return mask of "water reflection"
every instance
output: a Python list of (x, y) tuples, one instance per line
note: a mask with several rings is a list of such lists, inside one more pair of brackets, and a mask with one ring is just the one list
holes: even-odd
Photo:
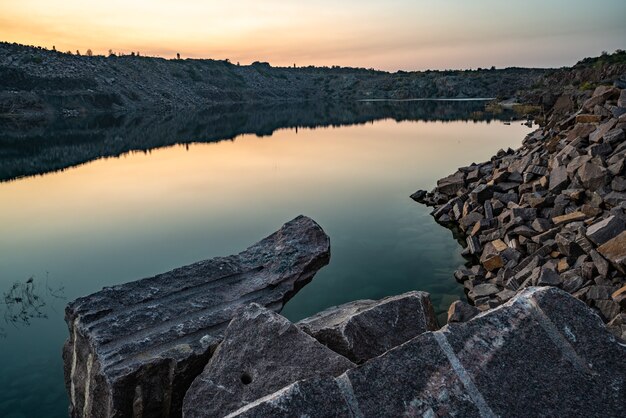
[[(29, 326), (34, 319), (48, 319), (47, 306), (56, 311), (54, 305), (54, 300), (65, 300), (63, 286), (56, 288), (52, 288), (49, 283), (48, 277), (42, 285), (32, 277), (23, 282), (15, 281), (2, 295), (3, 301), (0, 307), (4, 321), (7, 325), (17, 328), (25, 326)], [(7, 334), (3, 327), (0, 327), (0, 337), (6, 338)]]
[(241, 104), (209, 108), (194, 112), (123, 114), (101, 114), (86, 118), (65, 118), (27, 127), (8, 120), (0, 120), (0, 182), (22, 177), (46, 173), (78, 165), (101, 158), (118, 156), (131, 151), (146, 151), (171, 145), (229, 140), (243, 134), (266, 136), (281, 128), (303, 128), (334, 127), (367, 123), (384, 119), (392, 119), (396, 121), (477, 121), (510, 120), (513, 114), (509, 112), (495, 114), (485, 111), (485, 101), (444, 101), (428, 100), (407, 102), (385, 101), (367, 102), (325, 103), (315, 102), (248, 105)]

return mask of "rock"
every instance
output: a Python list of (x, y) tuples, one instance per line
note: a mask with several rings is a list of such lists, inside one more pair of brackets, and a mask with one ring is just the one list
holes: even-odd
[(296, 324), (303, 330), (334, 351), (357, 363), (361, 363), (405, 342), (424, 332), (438, 329), (436, 317), (428, 293), (413, 291), (401, 295), (390, 297), (377, 301), (357, 301), (331, 308), (301, 321)]
[(592, 157), (599, 156), (605, 156), (610, 155), (612, 151), (612, 146), (605, 142), (601, 143), (590, 146), (588, 150), (588, 154)]
[(355, 366), (352, 362), (324, 346), (283, 317), (257, 304), (251, 304), (233, 318), (225, 332), (223, 341), (218, 347), (203, 371), (192, 383), (184, 398), (183, 411), (184, 418), (224, 416), (262, 397), (270, 394), (299, 380), (327, 375), (336, 376)]
[(537, 281), (537, 286), (558, 286), (561, 284), (561, 280), (558, 274), (553, 270), (549, 268), (542, 267)]
[(617, 122), (617, 119), (611, 119), (599, 125), (594, 132), (589, 135), (589, 141), (595, 143), (600, 142), (603, 138), (603, 136), (613, 128)]
[(626, 275), (626, 231), (624, 231), (618, 235), (597, 248), (597, 251), (617, 269), (622, 273)]
[(566, 166), (561, 165), (554, 167), (550, 173), (549, 180), (549, 190), (554, 193), (558, 193), (562, 190), (566, 189), (569, 184), (569, 180)]
[(620, 306), (612, 300), (594, 300), (594, 306), (599, 310), (602, 317), (605, 322), (609, 322), (615, 318), (620, 312)]
[(559, 216), (554, 217), (552, 218), (552, 222), (556, 225), (561, 225), (572, 222), (580, 221), (586, 219), (586, 214), (582, 212), (578, 211)]
[(598, 165), (592, 162), (587, 162), (581, 166), (577, 173), (583, 185), (588, 189), (595, 190), (600, 188), (606, 184), (607, 176), (607, 171), (605, 168)]
[(470, 198), (476, 203), (483, 205), (485, 202), (493, 197), (493, 187), (485, 184), (481, 184), (474, 189), (470, 194)]
[(588, 290), (586, 295), (588, 299), (599, 300), (607, 300), (611, 298), (612, 290), (612, 286), (591, 286)]
[(279, 310), (292, 295), (309, 281), (320, 268), (328, 263), (330, 255), (329, 237), (311, 218), (300, 216), (286, 224), (278, 231), (237, 255), (206, 260), (146, 279), (106, 288), (89, 296), (78, 299), (67, 306), (66, 315), (70, 336), (63, 349), (66, 384), (70, 398), (70, 415), (74, 417), (151, 416), (180, 416), (184, 395), (192, 381), (202, 370), (220, 341), (228, 323), (239, 307), (255, 302)]
[(597, 123), (601, 121), (601, 116), (597, 115), (587, 114), (578, 114), (580, 115), (576, 115), (576, 123)]
[(616, 316), (611, 322), (607, 324), (607, 329), (614, 335), (618, 338), (621, 338), (622, 341), (626, 341), (626, 312)]
[(473, 287), (473, 289), (469, 292), (468, 296), (471, 300), (475, 300), (482, 297), (489, 296), (497, 294), (501, 290), (495, 284), (489, 283), (485, 283), (483, 284), (479, 284)]
[(456, 192), (463, 188), (465, 185), (464, 175), (461, 171), (457, 171), (456, 173), (438, 181), (437, 182), (437, 188), (439, 192), (447, 195), (452, 196), (456, 194)]
[(424, 197), (426, 197), (427, 193), (425, 190), (418, 190), (410, 196), (410, 198), (417, 202), (423, 202)]
[(237, 412), (230, 417), (263, 415), (245, 415), (246, 411), (263, 406), (275, 417), (293, 417), (307, 414), (313, 404), (320, 405), (321, 412), (330, 401), (341, 414), (348, 408), (352, 417), (394, 417), (401, 416), (424, 417), (451, 416), (473, 417), (578, 416), (595, 417), (626, 416), (626, 408), (622, 395), (626, 392), (626, 345), (621, 344), (604, 326), (598, 317), (582, 303), (557, 288), (529, 288), (497, 309), (480, 315), (467, 322), (446, 326), (439, 331), (426, 333), (335, 378), (327, 377), (323, 385), (318, 381), (299, 382), (267, 398)]
[(589, 253), (596, 268), (599, 274), (603, 277), (607, 277), (609, 269), (609, 265), (607, 261), (596, 251), (592, 249)]
[(447, 322), (452, 323), (465, 322), (469, 320), (480, 313), (480, 310), (473, 306), (463, 301), (457, 300), (451, 304), (448, 310), (447, 315)]
[(231, 418), (244, 418), (289, 417), (334, 418), (352, 418), (356, 416), (352, 410), (350, 404), (346, 401), (350, 395), (350, 390), (343, 380), (335, 379), (312, 378), (297, 382), (278, 391), (248, 404), (226, 417)]
[(594, 244), (601, 245), (618, 235), (626, 229), (626, 224), (623, 219), (614, 216), (610, 216), (605, 219), (593, 224), (587, 228), (586, 235)]
[(465, 231), (472, 227), (477, 222), (483, 219), (483, 215), (477, 212), (470, 212), (470, 213), (460, 219), (459, 222), (460, 227)]
[(504, 261), (502, 257), (498, 254), (493, 254), (495, 255), (490, 255), (484, 258), (482, 262), (483, 267), (487, 270), (489, 271), (493, 271), (500, 268), (504, 266)]
[(534, 220), (537, 216), (537, 209), (533, 208), (523, 208), (519, 207), (521, 208), (513, 208), (511, 209), (513, 218), (514, 217), (519, 217), (523, 219), (525, 221), (530, 221)]
[(619, 98), (617, 102), (617, 106), (624, 108), (626, 108), (626, 89), (623, 89), (620, 93), (620, 94)]
[(607, 132), (604, 136), (604, 141), (610, 144), (617, 144), (624, 141), (626, 134), (625, 134), (623, 129), (617, 128)]

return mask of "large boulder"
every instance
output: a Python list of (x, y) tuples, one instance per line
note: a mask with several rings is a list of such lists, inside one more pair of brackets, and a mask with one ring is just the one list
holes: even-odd
[(223, 340), (202, 373), (195, 379), (184, 398), (183, 413), (184, 418), (215, 417), (224, 416), (258, 399), (299, 380), (327, 375), (338, 376), (348, 369), (355, 367), (353, 363), (323, 345), (283, 317), (257, 304), (251, 304), (232, 320), (227, 329)]
[(279, 311), (286, 301), (311, 279), (320, 268), (328, 263), (330, 255), (330, 240), (319, 225), (309, 218), (300, 216), (286, 224), (278, 231), (239, 254), (203, 261), (146, 279), (106, 288), (98, 292), (71, 302), (65, 310), (70, 334), (63, 351), (66, 384), (70, 400), (71, 417), (180, 416), (183, 397), (194, 378), (201, 372), (219, 343), (230, 320), (238, 309), (252, 301)]
[(516, 417), (539, 416), (579, 416), (592, 417), (625, 416), (626, 370), (626, 346), (607, 330), (598, 316), (583, 303), (557, 288), (527, 288), (502, 306), (477, 316), (466, 323), (451, 324), (435, 332), (428, 332), (336, 378), (327, 378), (325, 382), (300, 382), (257, 402), (250, 408), (235, 412), (230, 416), (263, 416), (253, 411), (268, 411), (271, 406), (273, 417), (291, 417), (306, 414), (311, 417), (333, 416), (322, 412), (318, 414), (301, 406), (331, 402), (342, 417), (347, 409), (355, 416), (366, 417), (411, 416)]
[(387, 351), (407, 341), (424, 332), (438, 329), (435, 313), (428, 294), (424, 292), (413, 291), (401, 295), (385, 298), (379, 301), (367, 300), (361, 300), (330, 308), (324, 311), (297, 323), (300, 328), (330, 348), (357, 363), (362, 363)]

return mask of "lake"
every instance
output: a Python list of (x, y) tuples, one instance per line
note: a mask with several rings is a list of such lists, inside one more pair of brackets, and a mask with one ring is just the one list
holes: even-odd
[(62, 316), (65, 303), (108, 286), (146, 277), (203, 259), (239, 252), (301, 213), (319, 222), (331, 239), (332, 261), (284, 307), (283, 314), (293, 322), (333, 305), (363, 298), (379, 298), (412, 290), (429, 291), (442, 324), (449, 304), (464, 295), (451, 273), (464, 261), (450, 231), (436, 224), (427, 209), (408, 198), (416, 189), (432, 189), (436, 180), (467, 164), (488, 159), (500, 148), (518, 147), (529, 129), (518, 121), (506, 124), (510, 114), (490, 115), (483, 112), (484, 101), (419, 101), (237, 106), (162, 114), (112, 115), (66, 119), (26, 127), (6, 122), (0, 126), (0, 290), (4, 296), (0, 305), (0, 417), (59, 417), (68, 416), (60, 349), (68, 333)]

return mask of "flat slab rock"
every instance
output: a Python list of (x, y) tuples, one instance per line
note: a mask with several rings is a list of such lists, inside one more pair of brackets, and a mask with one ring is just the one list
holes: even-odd
[(281, 309), (286, 301), (311, 279), (318, 270), (330, 261), (330, 239), (316, 222), (306, 217), (300, 216), (284, 225), (276, 232), (239, 254), (203, 261), (149, 278), (108, 288), (70, 303), (65, 310), (70, 334), (63, 351), (66, 384), (70, 400), (70, 416), (75, 417), (123, 417), (132, 416), (159, 417), (180, 416), (183, 397), (195, 377), (201, 372), (219, 343), (228, 324), (238, 309), (253, 302), (277, 311)]
[(334, 352), (320, 343), (283, 317), (257, 304), (251, 304), (233, 319), (227, 328), (224, 339), (200, 376), (195, 379), (184, 398), (183, 413), (184, 418), (216, 417), (223, 416), (295, 382), (304, 379), (322, 376), (337, 376), (356, 366), (346, 358)]
[[(505, 304), (463, 323), (448, 325), (437, 332), (428, 332), (335, 378), (298, 382), (232, 413), (229, 417), (288, 417), (306, 415), (310, 417), (334, 416), (328, 410), (329, 403), (337, 410), (337, 416), (358, 417), (414, 416), (513, 417), (542, 416), (578, 416), (593, 417), (626, 416), (624, 397), (626, 390), (626, 346), (607, 331), (599, 317), (582, 302), (556, 288), (528, 288)], [(321, 405), (317, 411), (312, 406)]]
[(433, 307), (428, 293), (424, 292), (413, 291), (401, 295), (389, 297), (377, 301), (371, 300), (361, 300), (330, 308), (297, 323), (300, 328), (334, 351), (341, 354), (356, 363), (362, 363), (387, 351), (407, 341), (424, 332), (437, 330), (438, 326)]

